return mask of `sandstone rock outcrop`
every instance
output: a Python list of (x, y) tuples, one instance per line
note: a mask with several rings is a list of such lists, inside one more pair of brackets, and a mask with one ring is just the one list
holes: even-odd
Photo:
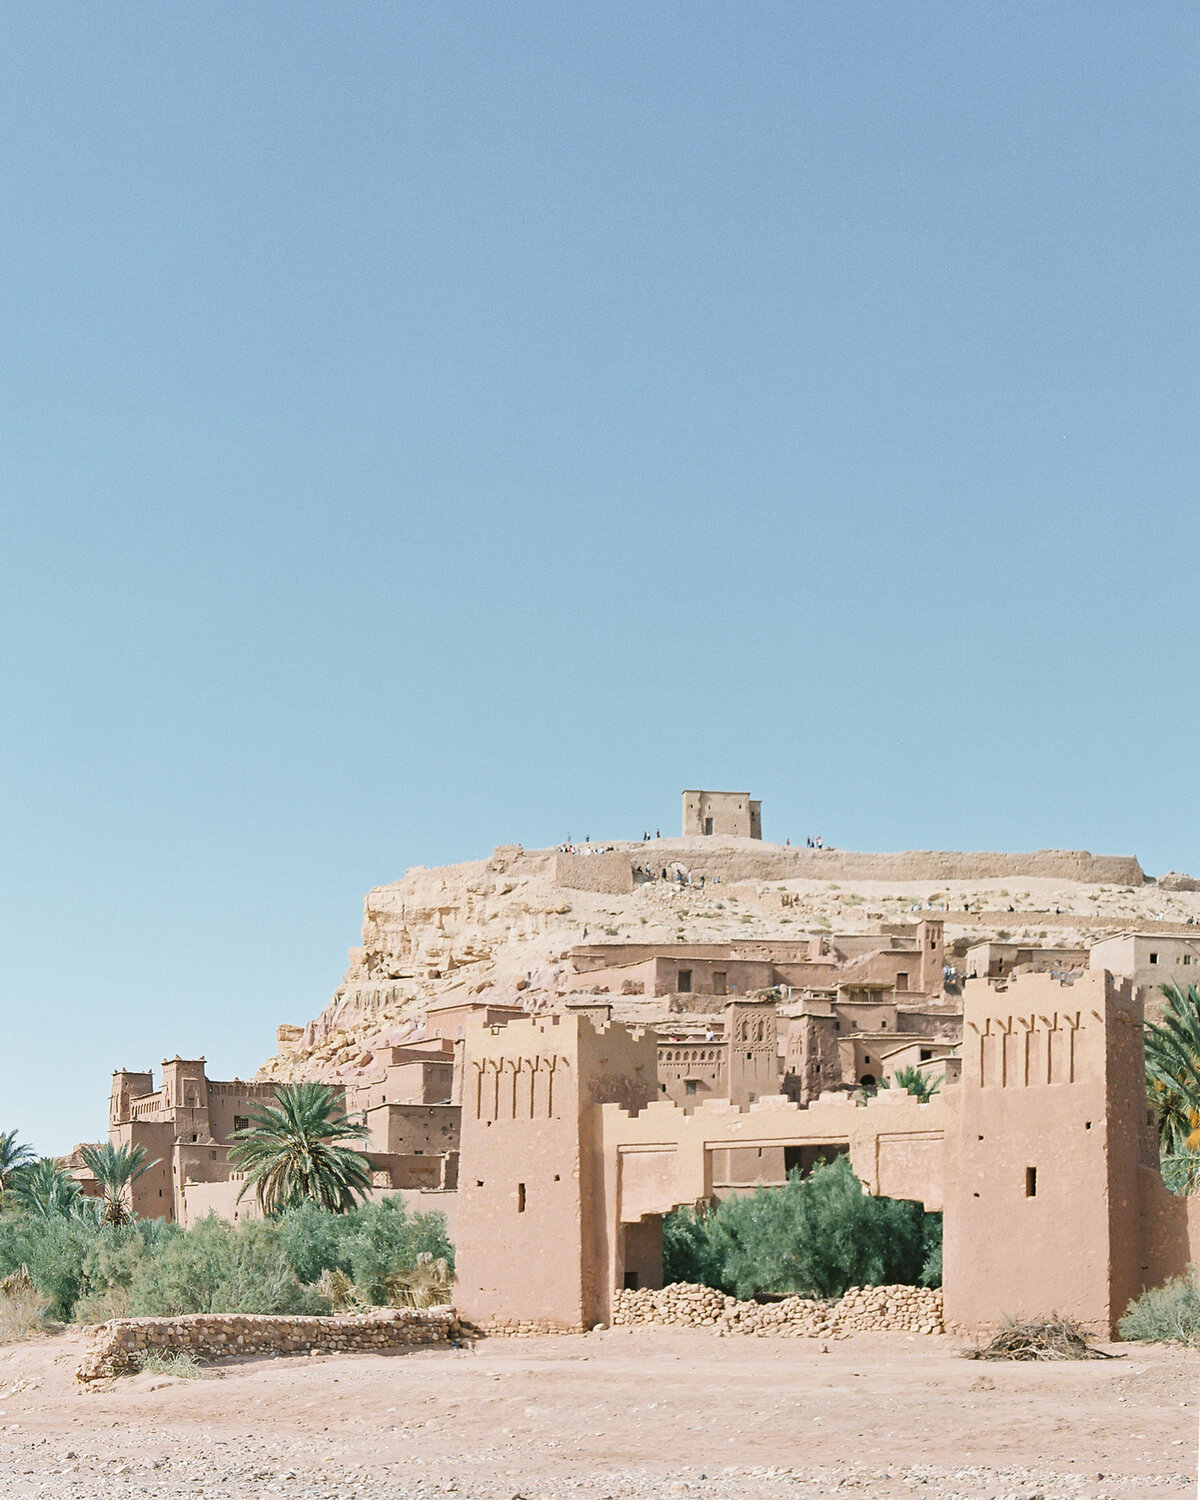
[(278, 1054), (259, 1071), (265, 1078), (358, 1077), (372, 1065), (374, 1048), (419, 1036), (429, 1006), (476, 998), (535, 1011), (556, 1008), (596, 986), (573, 970), (569, 949), (585, 941), (709, 942), (802, 936), (805, 932), (864, 930), (872, 920), (910, 921), (916, 908), (944, 910), (948, 943), (956, 936), (954, 911), (962, 911), (962, 934), (974, 943), (994, 932), (1026, 933), (1035, 941), (1042, 929), (1054, 927), (1056, 942), (1163, 912), (1166, 902), (1182, 921), (1189, 896), (1147, 884), (1136, 858), (1069, 851), (999, 854), (916, 851), (874, 854), (781, 846), (746, 838), (692, 837), (530, 851), (516, 844), (497, 847), (489, 858), (431, 869), (416, 867), (366, 896), (361, 944), (350, 950), (347, 971), (327, 1007), (305, 1025), (280, 1027)]

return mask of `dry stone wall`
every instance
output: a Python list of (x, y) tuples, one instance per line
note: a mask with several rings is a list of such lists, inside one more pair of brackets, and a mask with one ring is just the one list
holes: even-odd
[(75, 1378), (83, 1383), (138, 1370), (147, 1354), (189, 1354), (202, 1361), (256, 1354), (304, 1354), (314, 1352), (378, 1352), (385, 1349), (448, 1342), (460, 1329), (452, 1308), (442, 1307), (430, 1309), (382, 1309), (368, 1314), (341, 1316), (190, 1315), (173, 1318), (118, 1319), (98, 1326)]
[(931, 1334), (944, 1332), (942, 1292), (932, 1289), (902, 1285), (850, 1289), (842, 1298), (832, 1302), (793, 1296), (769, 1303), (740, 1301), (714, 1289), (698, 1285), (676, 1284), (659, 1289), (618, 1290), (614, 1299), (613, 1327), (656, 1326), (708, 1327), (722, 1334), (797, 1337), (841, 1337), (855, 1332), (884, 1331)]

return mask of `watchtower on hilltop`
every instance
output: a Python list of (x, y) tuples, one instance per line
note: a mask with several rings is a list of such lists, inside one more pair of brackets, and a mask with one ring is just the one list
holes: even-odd
[(748, 793), (699, 790), (684, 790), (683, 795), (682, 833), (684, 837), (709, 835), (743, 837), (762, 840), (761, 801), (751, 800)]

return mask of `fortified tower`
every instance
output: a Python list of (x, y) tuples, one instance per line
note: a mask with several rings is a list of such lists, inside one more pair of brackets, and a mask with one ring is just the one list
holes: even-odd
[(577, 1331), (596, 1323), (608, 1303), (602, 1286), (606, 1227), (595, 1210), (601, 1170), (598, 1104), (613, 1102), (632, 1110), (642, 1109), (657, 1094), (656, 1039), (652, 1033), (569, 1014), (514, 1020), (503, 1026), (470, 1025), (466, 1033), (462, 1109), (462, 1155), (455, 1237), (461, 1247), (457, 1268), (456, 1305), (465, 1317), (486, 1327), (523, 1324), (544, 1331)]
[(748, 793), (695, 790), (684, 790), (683, 795), (682, 833), (684, 837), (709, 835), (762, 838), (761, 815), (761, 802), (750, 798)]
[(1002, 1316), (1031, 1317), (1056, 1311), (1108, 1336), (1142, 1285), (1139, 1164), (1156, 1159), (1146, 1111), (1140, 1006), (1128, 980), (1119, 981), (1106, 971), (1091, 971), (1067, 985), (1048, 974), (1024, 975), (1007, 990), (976, 979), (965, 986), (962, 1079), (946, 1142), (945, 1303), (947, 1323), (970, 1328), (992, 1323)]

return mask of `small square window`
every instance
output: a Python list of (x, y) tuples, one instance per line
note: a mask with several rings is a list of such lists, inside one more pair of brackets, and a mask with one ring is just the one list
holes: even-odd
[(1150, 964), (1155, 965), (1158, 963), (1158, 956), (1157, 952), (1151, 952), (1149, 955), (1149, 960)]

